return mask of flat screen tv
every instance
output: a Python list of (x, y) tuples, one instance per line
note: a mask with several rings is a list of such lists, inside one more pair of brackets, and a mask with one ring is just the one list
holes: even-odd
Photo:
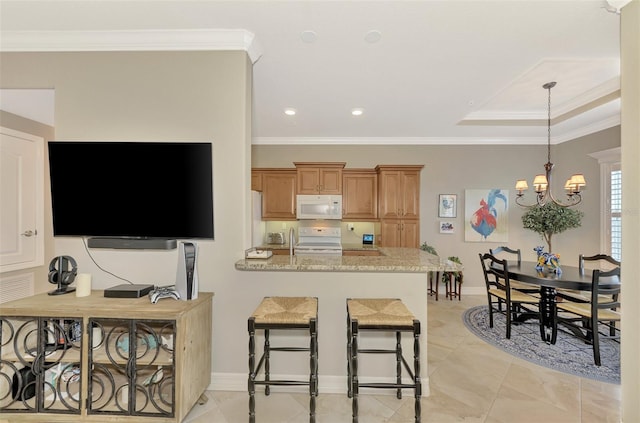
[(212, 160), (212, 144), (191, 142), (152, 142), (52, 141), (48, 143), (54, 236), (71, 236), (88, 237), (89, 247), (160, 249), (175, 248), (177, 239), (214, 239)]

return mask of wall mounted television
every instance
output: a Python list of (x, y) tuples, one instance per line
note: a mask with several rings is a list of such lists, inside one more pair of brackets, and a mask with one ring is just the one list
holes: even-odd
[(89, 247), (99, 248), (152, 249), (174, 249), (178, 239), (214, 239), (212, 143), (184, 142), (56, 141), (50, 141), (48, 145), (50, 171), (54, 236), (87, 237)]

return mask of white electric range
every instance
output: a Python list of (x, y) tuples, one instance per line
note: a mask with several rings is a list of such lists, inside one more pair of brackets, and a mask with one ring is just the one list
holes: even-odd
[(340, 221), (332, 221), (300, 220), (298, 227), (298, 242), (295, 246), (294, 251), (294, 255), (327, 255), (342, 256), (341, 232)]

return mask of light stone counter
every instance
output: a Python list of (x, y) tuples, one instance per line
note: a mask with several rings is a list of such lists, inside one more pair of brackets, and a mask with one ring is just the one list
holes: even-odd
[(444, 260), (416, 248), (402, 248), (378, 247), (377, 250), (382, 254), (378, 256), (301, 256), (275, 255), (268, 259), (243, 259), (236, 262), (235, 266), (237, 270), (252, 271), (314, 271), (337, 272), (389, 272), (412, 273), (424, 273), (432, 271), (451, 271), (462, 270), (461, 266), (448, 260)]
[[(274, 255), (268, 259), (243, 259), (236, 262), (241, 287), (237, 301), (238, 307), (245, 307), (247, 316), (264, 296), (312, 296), (318, 298), (319, 310), (319, 386), (322, 393), (346, 393), (346, 298), (400, 298), (421, 323), (423, 329), (420, 338), (420, 358), (423, 395), (429, 396), (429, 381), (427, 337), (428, 272), (462, 270), (461, 266), (415, 248), (392, 248), (378, 247), (381, 256), (339, 256), (335, 257)], [(363, 360), (361, 379), (373, 382), (395, 382), (395, 360), (386, 354), (369, 354)], [(304, 379), (304, 373), (308, 366), (308, 357), (303, 354), (272, 354), (271, 372)], [(395, 344), (395, 334), (385, 333), (363, 334), (361, 342), (369, 348), (392, 348)], [(275, 332), (270, 336), (275, 346), (276, 336), (282, 336), (290, 344), (304, 344), (304, 335), (279, 335)], [(402, 336), (403, 349), (411, 361), (413, 348), (411, 335)], [(246, 381), (246, 375), (236, 375), (240, 385)], [(262, 345), (258, 339), (255, 345)]]

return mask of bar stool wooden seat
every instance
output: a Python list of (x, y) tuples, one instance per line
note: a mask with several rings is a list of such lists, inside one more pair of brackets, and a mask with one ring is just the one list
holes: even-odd
[[(358, 397), (360, 388), (397, 389), (396, 395), (398, 399), (402, 398), (402, 389), (413, 389), (415, 400), (415, 422), (419, 423), (421, 419), (421, 408), (420, 399), (422, 390), (420, 375), (420, 349), (419, 345), (420, 327), (420, 322), (407, 308), (400, 299), (361, 298), (363, 299), (347, 299), (347, 345), (348, 395), (352, 400), (352, 419), (354, 423), (358, 422)], [(396, 361), (396, 382), (361, 383), (358, 378), (358, 366), (359, 354), (394, 354)], [(394, 349), (367, 349), (361, 348), (358, 342), (358, 334), (365, 331), (396, 332), (396, 344)], [(401, 337), (401, 332), (409, 332), (413, 334), (413, 370), (409, 365), (402, 352)], [(412, 382), (403, 384), (402, 372), (403, 366)]]
[[(318, 300), (314, 297), (265, 297), (248, 320), (249, 344), (249, 378), (248, 382), (249, 400), (249, 419), (250, 423), (255, 423), (255, 385), (265, 385), (265, 395), (270, 395), (270, 385), (280, 385), (291, 386), (298, 385), (309, 386), (310, 402), (309, 421), (313, 423), (315, 419), (316, 398), (318, 394), (318, 367), (317, 320)], [(273, 380), (270, 376), (270, 354), (275, 351), (296, 352), (309, 352), (310, 358), (309, 380)], [(291, 330), (293, 329), (308, 329), (310, 338), (309, 348), (285, 346), (274, 347), (270, 345), (269, 335), (271, 330)], [(264, 349), (256, 367), (255, 363), (255, 336), (256, 330), (264, 330)], [(261, 369), (264, 364), (264, 379), (258, 379)]]

